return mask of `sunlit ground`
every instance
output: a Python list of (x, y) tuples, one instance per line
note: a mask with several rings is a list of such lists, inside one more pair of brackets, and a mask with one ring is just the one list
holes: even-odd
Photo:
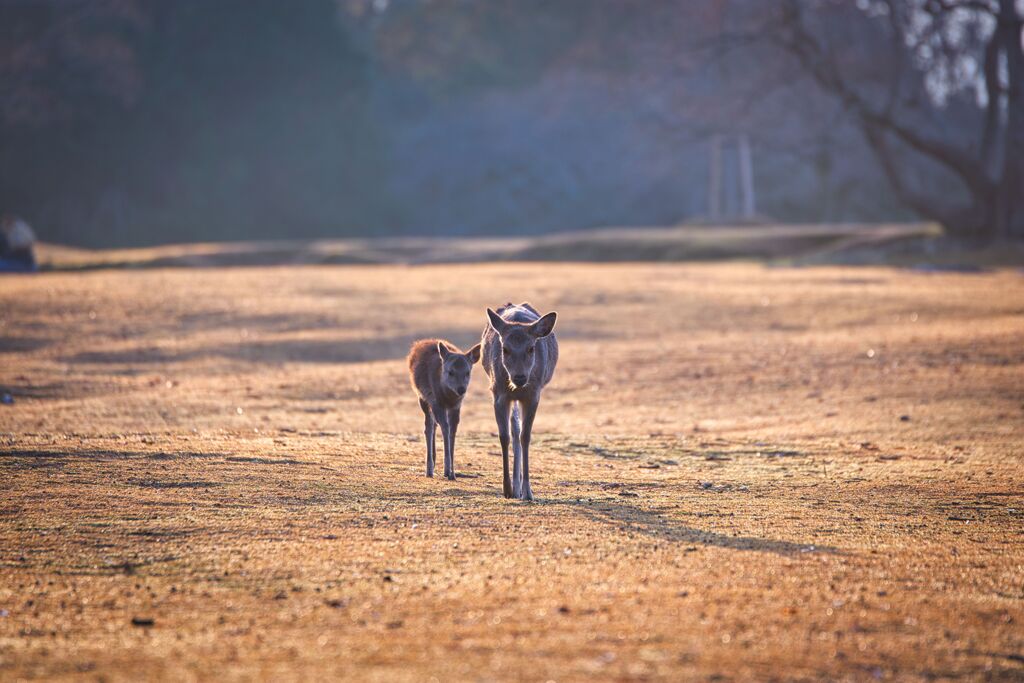
[[(383, 680), (469, 679), (944, 678), (1018, 679), (1024, 675), (1024, 490), (1021, 485), (1024, 402), (1024, 278), (1018, 271), (946, 275), (875, 268), (767, 268), (756, 265), (549, 265), (302, 267), (52, 273), (0, 281), (0, 387), (14, 398), (0, 413), (0, 677), (302, 679), (330, 676)], [(480, 336), (486, 307), (524, 300), (559, 313), (560, 366), (541, 403), (531, 460), (535, 504), (504, 500), (487, 381), (477, 369), (463, 412), (454, 482), (425, 479), (421, 415), (405, 374), (404, 356), (413, 338), (439, 335), (466, 347)]]

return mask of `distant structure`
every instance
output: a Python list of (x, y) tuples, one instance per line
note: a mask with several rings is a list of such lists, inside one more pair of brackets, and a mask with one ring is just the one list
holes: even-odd
[(24, 220), (9, 214), (5, 214), (0, 219), (0, 272), (30, 272), (36, 270), (37, 266), (34, 250), (36, 238), (31, 228)]
[[(756, 202), (753, 173), (751, 148), (748, 135), (742, 134), (729, 136), (718, 134), (712, 136), (710, 144), (708, 212), (708, 219), (713, 222), (738, 219), (753, 220), (756, 214)], [(727, 174), (723, 158), (723, 150), (735, 149), (737, 162), (735, 174)], [(738, 206), (727, 200), (738, 192), (739, 196)], [(734, 179), (729, 185), (722, 181)]]

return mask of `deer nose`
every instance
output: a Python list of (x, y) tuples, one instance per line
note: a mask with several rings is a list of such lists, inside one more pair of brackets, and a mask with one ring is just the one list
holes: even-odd
[(457, 389), (457, 393), (460, 395), (464, 395), (466, 393), (467, 387), (463, 386), (459, 386)]
[(527, 375), (521, 374), (522, 375), (517, 375), (512, 378), (514, 383), (517, 387), (521, 387), (526, 385), (529, 379)]

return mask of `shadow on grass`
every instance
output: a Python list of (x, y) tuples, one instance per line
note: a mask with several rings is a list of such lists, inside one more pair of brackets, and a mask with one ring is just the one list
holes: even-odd
[(63, 362), (86, 364), (125, 364), (132, 365), (181, 363), (203, 358), (221, 358), (250, 363), (356, 363), (404, 358), (408, 354), (411, 342), (424, 337), (442, 337), (456, 342), (474, 340), (478, 337), (480, 330), (476, 328), (456, 328), (444, 330), (432, 330), (428, 333), (349, 339), (292, 339), (221, 345), (182, 350), (142, 347), (111, 351), (88, 351), (61, 358)]
[[(357, 511), (357, 516), (345, 522), (355, 526), (372, 526), (382, 523), (384, 513), (411, 516), (428, 507), (433, 509), (442, 498), (456, 499), (478, 511), (468, 519), (479, 523), (495, 511), (495, 505), (518, 507), (504, 509), (524, 518), (551, 517), (561, 509), (572, 515), (610, 527), (613, 533), (636, 533), (661, 542), (689, 546), (702, 546), (791, 556), (810, 552), (833, 554), (841, 551), (833, 547), (747, 535), (734, 536), (688, 526), (674, 517), (675, 508), (646, 507), (622, 501), (605, 499), (591, 501), (574, 498), (542, 498), (533, 504), (502, 500), (497, 482), (479, 488), (475, 483), (469, 488), (450, 486), (433, 495), (416, 492), (396, 492), (382, 495), (349, 488), (340, 479), (322, 487), (296, 486), (270, 493), (244, 486), (242, 481), (228, 480), (224, 484), (239, 484), (243, 487), (231, 494), (232, 506), (251, 509), (321, 507), (325, 509)], [(122, 461), (164, 458), (169, 454), (103, 450), (64, 452), (50, 450), (16, 449), (0, 453), (0, 466), (15, 468), (61, 467), (69, 461)], [(168, 477), (157, 479), (134, 479), (126, 483), (135, 487), (159, 489), (215, 489), (223, 484), (219, 482)], [(290, 459), (275, 460), (218, 454), (181, 452), (172, 454), (176, 458), (224, 458), (225, 462), (251, 465), (296, 465), (304, 463)], [(463, 474), (459, 479), (476, 479), (480, 474)], [(212, 501), (211, 505), (221, 506), (223, 501)]]
[(53, 339), (37, 337), (16, 337), (4, 336), (0, 338), (0, 354), (15, 353), (29, 353), (46, 347), (53, 343)]
[(0, 384), (0, 392), (10, 393), (16, 405), (22, 399), (50, 400), (55, 399), (75, 399), (93, 396), (105, 391), (107, 387), (98, 382), (94, 383), (78, 380), (71, 380), (61, 382), (38, 384), (23, 382), (12, 384)]
[[(522, 505), (524, 514), (546, 514), (554, 507), (562, 507), (589, 520), (610, 526), (622, 532), (634, 532), (660, 541), (689, 546), (705, 546), (788, 555), (815, 553), (835, 554), (841, 552), (834, 547), (751, 536), (734, 536), (690, 527), (672, 518), (671, 512), (663, 508), (648, 509), (622, 502), (605, 500), (590, 502), (567, 498), (539, 498), (534, 503), (521, 503), (517, 501), (505, 501), (511, 505)], [(461, 499), (492, 500), (501, 498), (501, 488), (495, 487), (487, 491), (454, 488), (445, 490), (443, 495)], [(421, 494), (397, 494), (381, 498), (385, 501), (423, 503)]]
[(119, 451), (106, 449), (65, 451), (42, 449), (12, 449), (0, 452), (0, 466), (16, 469), (61, 468), (72, 461), (104, 462), (128, 460), (158, 460), (201, 458), (225, 458), (221, 453), (176, 452), (172, 453), (154, 452)]
[(566, 499), (554, 499), (541, 504), (566, 506), (576, 510), (585, 518), (617, 527), (623, 531), (640, 533), (655, 539), (681, 544), (710, 546), (736, 550), (748, 550), (786, 555), (815, 552), (836, 553), (837, 548), (752, 536), (732, 536), (687, 526), (671, 518), (670, 514), (664, 508), (644, 509), (633, 505), (609, 501), (589, 502)]

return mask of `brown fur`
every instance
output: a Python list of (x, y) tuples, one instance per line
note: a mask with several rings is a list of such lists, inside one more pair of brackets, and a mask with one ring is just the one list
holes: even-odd
[(407, 358), (411, 383), (419, 398), (430, 403), (437, 401), (448, 407), (454, 405), (454, 400), (445, 393), (441, 384), (441, 375), (442, 361), (437, 347), (438, 343), (443, 343), (451, 352), (462, 353), (456, 346), (445, 340), (433, 339), (422, 339), (413, 343)]
[(435, 428), (440, 425), (444, 442), (445, 468), (445, 478), (454, 479), (454, 451), (455, 437), (460, 419), (461, 403), (468, 386), (472, 367), (480, 358), (481, 348), (479, 344), (465, 353), (446, 340), (424, 339), (413, 343), (408, 358), (408, 363), (411, 383), (417, 394), (425, 420), (424, 431), (427, 449), (427, 477), (433, 476), (435, 453)]

